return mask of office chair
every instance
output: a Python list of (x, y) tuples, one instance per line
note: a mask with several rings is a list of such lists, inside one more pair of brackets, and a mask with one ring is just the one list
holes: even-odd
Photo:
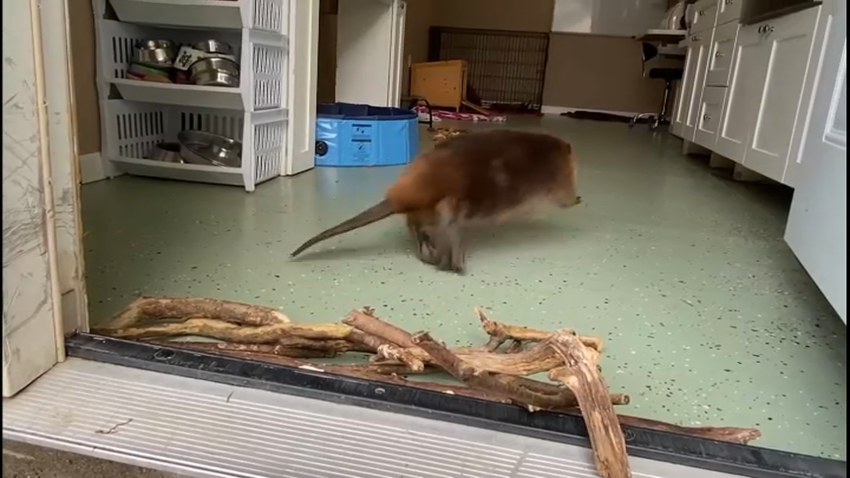
[(642, 43), (642, 72), (643, 76), (653, 79), (660, 79), (665, 81), (665, 88), (663, 98), (663, 102), (659, 113), (641, 113), (633, 116), (628, 125), (632, 127), (639, 121), (644, 118), (648, 120), (649, 128), (654, 131), (661, 123), (667, 124), (670, 122), (666, 118), (667, 108), (669, 97), (673, 87), (674, 82), (682, 79), (684, 68), (650, 68), (647, 75), (646, 62), (647, 62), (658, 56), (659, 52), (657, 47), (649, 43)]

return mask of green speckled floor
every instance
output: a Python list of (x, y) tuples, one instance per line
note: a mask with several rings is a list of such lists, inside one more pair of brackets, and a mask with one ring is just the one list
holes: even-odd
[(336, 321), (353, 308), (372, 304), (383, 317), (408, 330), (428, 329), (447, 342), (481, 342), (483, 337), (473, 313), (474, 305), (487, 306), (495, 319), (546, 329), (566, 326), (607, 338), (607, 350), (603, 364), (612, 390), (628, 392), (633, 400), (622, 412), (681, 423), (760, 427), (764, 435), (756, 445), (844, 459), (846, 447), (846, 330), (781, 239), (791, 195), (769, 187), (738, 184), (713, 175), (703, 162), (680, 155), (680, 141), (623, 125), (555, 119), (511, 119), (508, 127), (542, 129), (570, 140), (579, 156), (582, 206), (502, 228), (477, 231), (470, 238), (469, 274), (461, 277), (435, 271), (414, 259), (401, 219), (392, 219), (326, 242), (292, 262), (287, 254), (309, 236), (346, 218), (378, 200), (399, 169), (322, 169), (261, 185), (253, 195), (236, 188), (127, 177), (86, 185), (83, 189), (86, 259), (92, 321), (107, 319), (139, 294), (214, 296), (282, 307), (295, 321)]

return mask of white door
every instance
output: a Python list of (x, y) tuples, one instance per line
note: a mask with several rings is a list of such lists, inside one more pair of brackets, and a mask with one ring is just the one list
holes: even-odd
[[(2, 389), (4, 397), (12, 396), (48, 370), (64, 356), (61, 321), (53, 196), (50, 181), (51, 170), (45, 105), (46, 101), (42, 52), (36, 49), (33, 40), (33, 25), (40, 25), (39, 11), (30, 9), (34, 2), (6, 1), (2, 4), (3, 20), (3, 178), (2, 182), (3, 236), (3, 274), (2, 278), (3, 314), (3, 364)], [(54, 41), (67, 41), (63, 36), (53, 35)]]
[(346, 103), (365, 104), (378, 107), (397, 106), (400, 93), (401, 69), (403, 52), (404, 20), (405, 5), (399, 0), (340, 0), (337, 21), (337, 48), (336, 101)]
[(316, 114), (319, 17), (319, 0), (298, 0), (289, 2), (290, 7), (289, 22), (289, 59), (287, 153), (282, 175), (294, 175), (313, 168), (315, 164), (315, 130)]
[(846, 123), (847, 119), (846, 50), (846, 2), (842, 0), (824, 2), (823, 8), (831, 10), (831, 18), (825, 37), (826, 44), (820, 74), (817, 81), (809, 126), (804, 139), (800, 169), (785, 236), (787, 242), (814, 281), (842, 319), (846, 324), (847, 196)]

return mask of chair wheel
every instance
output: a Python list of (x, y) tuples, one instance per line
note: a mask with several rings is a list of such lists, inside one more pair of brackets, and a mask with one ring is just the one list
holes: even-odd
[(649, 123), (649, 130), (653, 130), (657, 129), (660, 123), (660, 118), (656, 117), (657, 118), (652, 118)]

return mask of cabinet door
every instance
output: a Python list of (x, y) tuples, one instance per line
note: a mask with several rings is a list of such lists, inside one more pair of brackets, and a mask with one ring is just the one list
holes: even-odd
[(755, 120), (759, 101), (756, 96), (764, 79), (769, 51), (765, 52), (765, 47), (759, 25), (740, 27), (735, 46), (729, 84), (724, 101), (714, 152), (743, 164), (751, 127)]
[(740, 25), (736, 21), (722, 26), (719, 26), (715, 29), (711, 48), (708, 57), (706, 80), (706, 85), (711, 86), (728, 86), (734, 54), (735, 43), (737, 38), (738, 30)]
[(764, 44), (760, 51), (765, 58), (762, 84), (755, 96), (759, 99), (755, 122), (752, 126), (744, 161), (746, 167), (774, 180), (782, 182), (789, 157), (794, 128), (803, 121), (798, 121), (798, 112), (802, 102), (802, 93), (806, 78), (820, 7), (816, 7), (760, 24)]
[(677, 86), (675, 99), (670, 127), (670, 133), (681, 138), (683, 134), (684, 120), (687, 115), (687, 104), (693, 89), (693, 82), (696, 57), (692, 46), (689, 41), (686, 48), (686, 56), (682, 79)]
[(712, 38), (713, 31), (708, 31), (691, 35), (689, 39), (689, 56), (693, 54), (693, 71), (692, 88), (686, 102), (686, 114), (683, 119), (682, 138), (688, 141), (693, 141), (694, 137), (698, 112), (705, 82), (707, 60)]
[(726, 87), (705, 87), (702, 96), (699, 106), (696, 131), (695, 132), (694, 142), (702, 147), (712, 150), (716, 142), (719, 123), (722, 108), (726, 92)]

